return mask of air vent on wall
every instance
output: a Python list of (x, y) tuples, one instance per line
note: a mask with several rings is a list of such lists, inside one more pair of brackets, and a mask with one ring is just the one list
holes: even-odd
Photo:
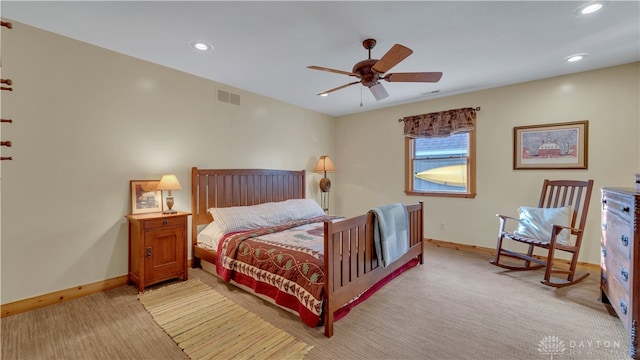
[(218, 91), (217, 95), (218, 101), (235, 105), (240, 105), (240, 95), (229, 92), (224, 90), (218, 89)]

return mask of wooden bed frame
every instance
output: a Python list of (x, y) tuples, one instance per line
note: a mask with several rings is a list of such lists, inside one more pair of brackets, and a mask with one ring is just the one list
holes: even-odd
[[(409, 251), (399, 259), (386, 267), (379, 265), (374, 251), (373, 236), (373, 215), (369, 213), (340, 221), (324, 223), (324, 245), (325, 277), (323, 311), (324, 335), (330, 338), (333, 334), (334, 312), (349, 303), (365, 291), (415, 258), (423, 265), (423, 202), (408, 205), (410, 242)], [(214, 207), (246, 206), (292, 199), (305, 198), (306, 180), (304, 171), (249, 169), (200, 169), (192, 167), (192, 267), (199, 267), (201, 259), (216, 264), (217, 252), (198, 247), (196, 241), (199, 228), (211, 222), (212, 218), (207, 209)]]

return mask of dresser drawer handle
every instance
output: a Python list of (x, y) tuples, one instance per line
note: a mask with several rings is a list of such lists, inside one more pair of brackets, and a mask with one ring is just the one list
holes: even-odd
[(624, 207), (623, 207), (622, 211), (624, 212), (629, 213), (630, 209), (630, 208), (626, 206)]
[(622, 243), (626, 248), (629, 244), (629, 237), (626, 235), (621, 235), (621, 241)]
[(627, 304), (623, 301), (620, 302), (620, 307), (623, 314), (626, 315), (627, 313)]
[(607, 202), (606, 198), (603, 198), (602, 200), (602, 204), (606, 205), (607, 203)]
[(604, 223), (600, 226), (602, 226), (602, 230), (605, 231), (607, 230), (607, 223)]
[(606, 247), (603, 246), (601, 249), (601, 251), (602, 257), (606, 257), (607, 251)]
[(163, 223), (163, 225), (168, 225), (169, 224), (168, 220), (164, 220)]
[(603, 272), (601, 274), (601, 278), (602, 284), (606, 284), (607, 282), (607, 274)]
[(621, 276), (624, 281), (627, 282), (629, 281), (629, 275), (628, 270), (624, 269), (621, 269)]

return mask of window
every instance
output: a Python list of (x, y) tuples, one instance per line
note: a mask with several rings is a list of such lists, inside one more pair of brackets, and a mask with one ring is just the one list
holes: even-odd
[(405, 191), (407, 195), (458, 197), (475, 198), (475, 129), (468, 132), (462, 132), (444, 137), (431, 137), (405, 138)]

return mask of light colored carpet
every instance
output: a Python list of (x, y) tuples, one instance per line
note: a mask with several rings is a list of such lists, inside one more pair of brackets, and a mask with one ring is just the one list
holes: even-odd
[(198, 280), (192, 280), (171, 284), (139, 294), (139, 300), (154, 319), (191, 359), (302, 359), (313, 347), (302, 342), (223, 296)]
[[(540, 284), (544, 271), (512, 272), (490, 265), (489, 255), (432, 246), (425, 246), (425, 264), (409, 270), (389, 283), (335, 324), (335, 335), (331, 338), (324, 337), (322, 328), (309, 328), (295, 315), (278, 308), (199, 269), (189, 269), (190, 278), (199, 280), (230, 300), (314, 348), (306, 355), (305, 360), (343, 359), (348, 360), (396, 359), (401, 360), (562, 360), (628, 360), (629, 335), (610, 307), (598, 301), (600, 273), (595, 271), (581, 283), (561, 289), (554, 289)], [(189, 358), (156, 323), (137, 298), (138, 292), (136, 286), (124, 286), (118, 288), (1, 319), (1, 360), (23, 359), (106, 360), (122, 359), (183, 360)], [(157, 284), (144, 290), (150, 292), (167, 285)]]

